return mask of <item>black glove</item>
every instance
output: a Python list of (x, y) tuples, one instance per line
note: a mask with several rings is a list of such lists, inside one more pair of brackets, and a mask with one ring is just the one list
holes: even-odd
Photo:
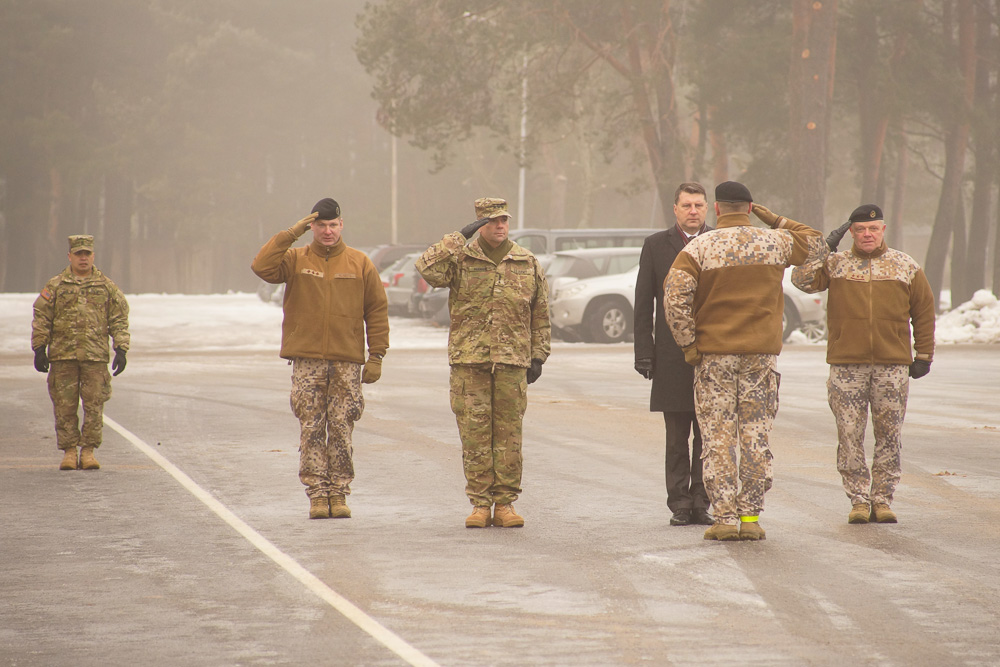
[(837, 249), (843, 237), (850, 228), (852, 223), (848, 221), (833, 231), (827, 236), (826, 243), (831, 252), (835, 252)]
[(542, 369), (543, 361), (536, 359), (532, 359), (530, 368), (527, 369), (526, 374), (528, 384), (534, 383), (539, 378), (542, 373)]
[(650, 358), (642, 358), (635, 361), (634, 366), (635, 370), (647, 380), (652, 380), (654, 373), (654, 360)]
[(462, 228), (460, 231), (466, 239), (470, 239), (479, 229), (491, 221), (491, 218), (485, 217), (487, 218), (481, 218), (470, 224)]
[(34, 350), (34, 367), (38, 372), (47, 373), (49, 369), (49, 361), (46, 352), (45, 346), (42, 346)]
[(909, 367), (909, 376), (914, 379), (918, 379), (928, 374), (930, 370), (931, 363), (928, 361), (918, 359), (913, 361)]
[(126, 368), (126, 352), (121, 349), (116, 349), (114, 359), (112, 363), (113, 377), (118, 375)]

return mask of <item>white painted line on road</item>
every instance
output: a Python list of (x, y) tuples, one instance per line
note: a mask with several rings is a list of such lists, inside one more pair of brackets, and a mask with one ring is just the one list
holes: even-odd
[(248, 540), (254, 546), (354, 624), (408, 663), (416, 667), (440, 667), (435, 662), (376, 621), (355, 605), (335, 591), (243, 521), (153, 448), (105, 414), (104, 422), (145, 454), (229, 525)]

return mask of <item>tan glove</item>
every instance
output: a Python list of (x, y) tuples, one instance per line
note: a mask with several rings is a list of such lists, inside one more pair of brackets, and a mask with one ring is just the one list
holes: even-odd
[(382, 367), (382, 358), (374, 356), (369, 356), (368, 360), (364, 366), (362, 376), (362, 383), (367, 384), (373, 383), (380, 379)]
[(318, 218), (319, 213), (313, 213), (308, 216), (300, 220), (289, 229), (295, 236), (297, 238), (302, 236), (310, 225), (314, 221)]
[(752, 206), (752, 211), (763, 223), (772, 228), (774, 228), (776, 223), (780, 220), (781, 216), (775, 214), (765, 207), (755, 203)]
[(702, 356), (694, 343), (686, 347), (682, 348), (684, 355), (685, 361), (692, 366), (696, 366), (700, 364)]

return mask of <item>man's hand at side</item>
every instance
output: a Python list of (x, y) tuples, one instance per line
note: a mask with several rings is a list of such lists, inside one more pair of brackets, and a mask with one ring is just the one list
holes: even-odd
[(647, 380), (652, 380), (654, 373), (654, 360), (651, 358), (644, 358), (635, 360), (634, 365), (635, 370)]

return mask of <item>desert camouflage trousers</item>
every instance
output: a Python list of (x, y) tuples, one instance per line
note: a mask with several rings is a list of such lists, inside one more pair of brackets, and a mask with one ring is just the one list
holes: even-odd
[(776, 356), (765, 354), (727, 355), (706, 354), (695, 370), (694, 387), (696, 412), (702, 435), (703, 479), (717, 522), (738, 526), (741, 516), (758, 516), (763, 509), (765, 492), (772, 486), (772, 456), (767, 442), (777, 410), (780, 375), (776, 370)]
[[(102, 444), (103, 407), (111, 395), (111, 378), (106, 362), (65, 360), (51, 362), (47, 380), (49, 394), (53, 404), (58, 449), (69, 449), (77, 447), (98, 447)], [(83, 427), (79, 427), (78, 410), (82, 399), (83, 409)]]
[[(846, 493), (852, 504), (883, 503), (891, 505), (895, 489), (901, 477), (901, 432), (908, 398), (909, 370), (908, 365), (892, 364), (839, 364), (830, 366), (830, 376), (827, 384), (829, 404), (834, 415), (838, 432), (837, 464)], [(867, 465), (864, 444), (870, 404), (875, 442), (871, 469)]]
[(521, 492), (522, 458), (522, 423), (527, 401), (526, 368), (499, 364), (475, 364), (471, 365), (452, 365), (450, 380), (450, 403), (456, 418), (463, 449), (463, 466), (467, 482), (466, 493), (473, 505), (489, 507), (493, 504), (509, 504), (515, 501)]
[(352, 437), (354, 423), (363, 414), (364, 402), (360, 381), (362, 365), (352, 362), (302, 358), (295, 358), (293, 362), (292, 387), (290, 400), (292, 411), (300, 422), (300, 451), (299, 479), (306, 487), (308, 497), (327, 497), (332, 494), (346, 495), (350, 493), (349, 486), (354, 479)]

